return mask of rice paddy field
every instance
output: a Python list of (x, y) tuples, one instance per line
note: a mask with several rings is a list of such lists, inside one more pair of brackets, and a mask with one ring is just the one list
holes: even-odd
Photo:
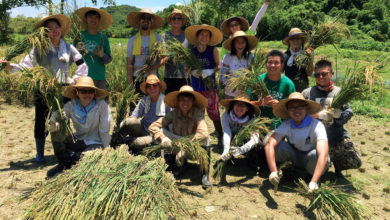
[[(226, 177), (222, 181), (212, 179), (214, 186), (211, 190), (202, 190), (198, 164), (190, 162), (186, 173), (174, 181), (189, 211), (185, 216), (177, 216), (178, 219), (320, 219), (315, 210), (305, 210), (310, 201), (299, 194), (296, 184), (298, 177), (308, 181), (308, 177), (300, 172), (288, 169), (284, 171), (277, 193), (268, 180), (269, 171), (264, 163), (258, 172), (245, 158), (234, 159), (234, 164), (228, 163), (225, 171)], [(333, 167), (323, 176), (322, 181), (335, 185), (347, 193), (356, 197), (356, 202), (366, 208), (368, 215), (364, 218), (381, 219), (390, 219), (390, 101), (389, 90), (385, 89), (384, 95), (373, 97), (364, 102), (358, 101), (352, 103), (352, 107), (357, 113), (346, 126), (356, 147), (362, 156), (363, 165), (360, 169), (344, 171), (345, 178), (336, 178)], [(56, 164), (56, 161), (49, 137), (46, 141), (45, 153), (46, 163), (38, 165), (33, 160), (35, 153), (35, 145), (33, 136), (34, 108), (30, 106), (26, 106), (14, 97), (10, 97), (11, 102), (7, 101), (6, 90), (0, 94), (0, 163), (0, 219), (20, 219), (33, 201), (21, 199), (29, 192), (48, 183), (45, 179), (47, 170)], [(111, 39), (111, 44), (114, 60), (107, 68), (111, 81), (110, 89), (114, 92), (120, 91), (126, 78), (125, 57), (127, 39)], [(338, 76), (342, 77), (346, 68), (375, 61), (379, 58), (389, 57), (390, 53), (374, 51), (366, 51), (339, 49), (337, 56), (337, 69)], [(316, 49), (315, 60), (325, 57), (336, 61), (336, 50), (331, 46), (325, 46)], [(285, 49), (281, 42), (262, 42), (259, 46), (267, 48)], [(386, 65), (380, 72), (385, 80), (390, 80), (390, 65)], [(220, 157), (220, 150), (213, 148), (210, 162), (215, 163)], [(212, 135), (212, 144), (216, 147), (216, 139), (211, 121), (207, 118), (209, 130)], [(0, 57), (4, 56), (6, 47), (0, 47)], [(113, 120), (117, 110), (112, 107)], [(18, 56), (12, 62), (18, 62), (22, 56)], [(116, 121), (112, 120), (112, 129)], [(210, 174), (214, 171), (212, 167)]]

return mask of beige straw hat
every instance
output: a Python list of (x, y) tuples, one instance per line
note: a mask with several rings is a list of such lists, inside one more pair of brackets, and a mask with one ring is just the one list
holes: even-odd
[(294, 100), (305, 101), (308, 107), (307, 114), (309, 115), (313, 115), (317, 113), (322, 109), (321, 105), (313, 101), (305, 99), (303, 95), (298, 92), (294, 92), (290, 94), (288, 98), (281, 100), (278, 104), (277, 103), (273, 109), (273, 113), (276, 117), (284, 119), (287, 119), (291, 117), (288, 115), (287, 106), (288, 102)]
[(146, 85), (148, 84), (152, 84), (159, 83), (160, 85), (161, 91), (165, 91), (167, 86), (165, 82), (159, 80), (159, 79), (156, 74), (152, 74), (148, 76), (147, 76), (146, 80), (140, 84), (140, 90), (145, 94), (147, 94), (146, 89)]
[(187, 85), (185, 85), (181, 87), (179, 91), (170, 92), (170, 93), (166, 95), (164, 99), (164, 103), (168, 106), (172, 108), (177, 108), (178, 106), (178, 102), (177, 98), (179, 94), (184, 93), (189, 93), (193, 95), (194, 95), (195, 98), (194, 105), (203, 110), (207, 107), (208, 103), (208, 100), (201, 94), (195, 91), (194, 91), (192, 87)]
[(111, 15), (107, 12), (103, 10), (91, 7), (84, 7), (75, 11), (74, 13), (77, 14), (81, 21), (81, 24), (84, 29), (88, 28), (87, 27), (86, 18), (85, 16), (87, 12), (91, 11), (95, 11), (100, 15), (100, 19), (99, 23), (97, 27), (97, 30), (100, 31), (104, 30), (108, 28), (112, 25), (113, 21), (113, 19)]
[(251, 106), (255, 113), (256, 114), (260, 114), (261, 111), (260, 111), (259, 107), (255, 106), (250, 100), (250, 98), (248, 94), (246, 93), (241, 93), (237, 95), (232, 99), (225, 99), (221, 100), (220, 104), (226, 108), (227, 109), (229, 109), (231, 105), (234, 101), (239, 101), (247, 103)]
[(288, 36), (282, 40), (283, 44), (288, 45), (289, 45), (289, 42), (290, 38), (298, 36), (302, 38), (303, 39), (303, 43), (306, 43), (308, 41), (308, 37), (306, 33), (302, 32), (301, 29), (297, 28), (292, 28), (289, 32)]
[(248, 21), (245, 18), (238, 16), (234, 17), (232, 17), (225, 20), (221, 25), (221, 29), (224, 35), (227, 36), (229, 36), (233, 33), (230, 31), (229, 24), (232, 20), (239, 20), (241, 26), (241, 30), (243, 31), (247, 31), (249, 29), (249, 25)]
[(61, 37), (63, 38), (69, 31), (71, 26), (71, 22), (69, 18), (66, 16), (62, 14), (57, 14), (55, 15), (45, 16), (34, 25), (34, 29), (36, 29), (43, 26), (46, 21), (49, 20), (53, 19), (57, 20), (60, 24), (61, 28)]
[(172, 12), (166, 19), (167, 23), (170, 23), (172, 16), (174, 16), (176, 14), (180, 14), (182, 16), (183, 20), (183, 24), (187, 23), (188, 18), (187, 17), (181, 10), (174, 8)]
[(66, 97), (73, 99), (77, 98), (76, 91), (77, 88), (88, 88), (95, 89), (95, 98), (103, 98), (109, 95), (109, 92), (106, 91), (102, 89), (100, 89), (95, 86), (92, 78), (88, 76), (81, 76), (77, 81), (75, 85), (67, 86), (62, 87), (63, 95)]
[(197, 38), (196, 33), (201, 30), (207, 30), (211, 32), (212, 34), (209, 44), (210, 46), (214, 46), (218, 44), (222, 41), (223, 37), (222, 32), (217, 28), (216, 27), (205, 24), (201, 24), (203, 25), (194, 25), (190, 26), (185, 29), (185, 35), (188, 41), (191, 45), (195, 45), (198, 43), (198, 39)]
[(149, 9), (148, 8), (144, 8), (139, 11), (135, 12), (130, 12), (127, 16), (127, 20), (128, 24), (134, 28), (139, 29), (140, 25), (140, 16), (143, 14), (147, 14), (152, 16), (152, 23), (150, 27), (150, 29), (157, 29), (163, 26), (164, 22), (162, 18), (154, 13)]
[(247, 39), (248, 44), (249, 48), (249, 50), (253, 50), (257, 46), (258, 40), (255, 36), (248, 35), (243, 31), (236, 31), (231, 38), (230, 38), (223, 43), (223, 47), (230, 52), (233, 40), (239, 37), (243, 37)]

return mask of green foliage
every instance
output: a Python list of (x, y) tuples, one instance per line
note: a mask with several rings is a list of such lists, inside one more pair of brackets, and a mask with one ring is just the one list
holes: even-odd
[(107, 36), (111, 37), (120, 38), (128, 38), (133, 35), (136, 34), (137, 30), (133, 28), (128, 24), (126, 19), (128, 14), (133, 11), (139, 11), (140, 9), (136, 7), (125, 5), (121, 5), (119, 6), (110, 6), (105, 8), (101, 8), (101, 9), (106, 11), (112, 15), (113, 19), (113, 25), (105, 31), (104, 32)]

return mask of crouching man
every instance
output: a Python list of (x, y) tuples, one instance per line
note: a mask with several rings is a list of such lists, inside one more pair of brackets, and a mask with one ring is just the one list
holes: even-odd
[(279, 184), (280, 178), (276, 163), (281, 163), (287, 161), (292, 162), (293, 166), (298, 168), (302, 168), (312, 175), (309, 187), (311, 191), (318, 188), (318, 181), (327, 168), (329, 167), (330, 161), (328, 154), (328, 144), (325, 126), (318, 120), (309, 116), (317, 113), (321, 110), (321, 106), (317, 103), (309, 100), (305, 100), (301, 93), (293, 92), (288, 98), (281, 101), (274, 107), (273, 112), (276, 117), (289, 120), (284, 121), (275, 131), (269, 139), (265, 147), (265, 151), (268, 165), (271, 172), (269, 179), (273, 185)]
[[(172, 144), (172, 140), (182, 138), (180, 137), (192, 136), (192, 139), (198, 141), (205, 146), (208, 156), (210, 157), (209, 135), (207, 125), (203, 113), (208, 104), (206, 98), (199, 93), (194, 91), (192, 87), (186, 85), (181, 87), (179, 91), (175, 91), (168, 94), (164, 99), (166, 105), (174, 109), (165, 116), (152, 123), (149, 130), (155, 141), (159, 143), (165, 147), (170, 148)], [(182, 169), (186, 159), (186, 153), (178, 149), (171, 152), (176, 155), (175, 161), (177, 166), (179, 167), (179, 171), (184, 171)], [(212, 186), (209, 180), (209, 166), (202, 172), (202, 187), (205, 189)]]

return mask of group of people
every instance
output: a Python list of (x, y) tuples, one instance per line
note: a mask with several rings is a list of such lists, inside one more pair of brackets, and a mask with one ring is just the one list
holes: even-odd
[[(74, 42), (74, 45), (65, 43), (62, 39), (70, 29), (70, 19), (63, 15), (51, 15), (40, 20), (34, 27), (48, 27), (51, 47), (47, 54), (41, 55), (34, 49), (18, 64), (11, 64), (3, 58), (0, 62), (6, 64), (6, 69), (10, 72), (39, 65), (49, 70), (64, 87), (63, 94), (65, 98), (63, 112), (55, 112), (45, 125), (48, 109), (43, 100), (37, 92), (35, 101), (36, 117), (34, 131), (37, 153), (35, 160), (39, 162), (44, 161), (44, 145), (48, 130), (53, 133), (61, 131), (60, 118), (64, 117), (72, 120), (75, 133), (60, 141), (52, 139), (55, 154), (60, 164), (48, 171), (47, 176), (51, 177), (71, 167), (77, 160), (72, 152), (83, 152), (101, 147), (116, 146), (123, 143), (127, 144), (131, 152), (137, 153), (147, 146), (158, 144), (172, 150), (165, 155), (168, 163), (175, 165), (174, 174), (179, 176), (185, 169), (186, 159), (191, 158), (188, 152), (172, 147), (172, 141), (184, 137), (189, 137), (202, 144), (210, 157), (211, 139), (205, 119), (205, 110), (213, 123), (218, 140), (217, 148), (224, 149), (219, 159), (226, 160), (242, 155), (248, 156), (264, 152), (271, 173), (269, 177), (271, 183), (278, 184), (280, 179), (277, 164), (287, 161), (311, 174), (312, 178), (309, 186), (312, 191), (318, 187), (318, 180), (333, 161), (337, 175), (342, 175), (341, 170), (361, 167), (360, 157), (343, 126), (352, 116), (352, 109), (347, 105), (340, 109), (329, 108), (333, 99), (341, 90), (331, 82), (333, 75), (332, 64), (324, 59), (313, 65), (313, 50), (302, 51), (308, 36), (298, 28), (292, 28), (287, 37), (282, 42), (289, 46), (285, 53), (278, 50), (271, 50), (266, 57), (266, 73), (259, 73), (257, 80), (265, 83), (270, 95), (261, 98), (250, 89), (246, 91), (232, 91), (226, 78), (235, 77), (235, 71), (249, 67), (253, 58), (251, 51), (257, 47), (258, 39), (253, 35), (270, 2), (266, 0), (250, 27), (247, 20), (241, 17), (228, 18), (221, 24), (221, 30), (210, 25), (192, 25), (182, 30), (189, 18), (180, 10), (175, 8), (166, 19), (172, 29), (160, 37), (155, 31), (164, 24), (163, 19), (148, 9), (129, 13), (126, 21), (139, 32), (130, 38), (127, 47), (127, 74), (129, 83), (134, 84), (136, 91), (144, 95), (130, 116), (124, 120), (112, 135), (119, 138), (112, 141), (109, 133), (111, 117), (110, 109), (104, 98), (107, 97), (105, 65), (111, 62), (112, 58), (108, 39), (101, 31), (109, 27), (113, 21), (111, 16), (103, 10), (87, 7), (81, 8), (75, 12), (79, 16), (84, 28), (80, 42)], [(176, 62), (169, 56), (162, 57), (154, 63), (148, 76), (141, 82), (135, 81), (148, 56), (151, 49), (156, 42), (176, 39), (190, 50), (202, 65), (202, 69), (189, 72), (183, 63)], [(255, 131), (243, 146), (230, 146), (234, 136), (247, 125), (252, 123), (258, 117), (267, 117), (274, 120), (269, 128), (271, 132), (263, 139)], [(310, 63), (303, 69), (297, 66), (293, 58), (302, 53), (308, 53)], [(202, 187), (207, 188), (212, 186), (209, 176), (209, 167), (202, 171)], [(219, 52), (216, 46), (222, 42), (224, 34), (228, 38), (223, 44), (223, 58), (221, 64)], [(218, 101), (217, 84), (225, 89), (224, 100)], [(312, 76), (313, 68), (316, 81), (316, 86), (308, 88), (308, 76)], [(164, 80), (160, 80), (158, 68), (165, 65)], [(78, 67), (71, 78), (69, 73), (72, 62)], [(219, 104), (225, 107), (225, 111), (220, 118)], [(219, 70), (219, 78), (215, 75)], [(84, 51), (82, 56), (78, 51)]]

